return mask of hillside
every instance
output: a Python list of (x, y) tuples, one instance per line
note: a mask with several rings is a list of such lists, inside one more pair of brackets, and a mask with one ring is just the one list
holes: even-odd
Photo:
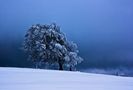
[(61, 71), (51, 70), (44, 70), (36, 69), (18, 68), (7, 68), (1, 67), (0, 70), (0, 90), (133, 90), (133, 78), (131, 77), (124, 77), (107, 75), (97, 74), (86, 73), (78, 72)]

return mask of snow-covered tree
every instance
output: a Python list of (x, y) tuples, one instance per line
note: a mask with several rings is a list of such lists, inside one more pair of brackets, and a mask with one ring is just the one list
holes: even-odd
[(29, 55), (29, 59), (36, 63), (36, 66), (43, 64), (41, 63), (53, 64), (58, 63), (59, 69), (59, 70), (63, 70), (65, 65), (69, 70), (73, 70), (73, 67), (74, 69), (76, 65), (82, 61), (84, 60), (80, 57), (78, 55), (77, 45), (76, 44), (72, 42), (67, 40), (66, 36), (60, 31), (60, 27), (58, 26), (54, 23), (50, 24), (52, 25), (39, 25), (41, 24), (32, 25), (28, 31), (27, 32), (25, 36), (24, 45), (23, 43), (24, 49)]

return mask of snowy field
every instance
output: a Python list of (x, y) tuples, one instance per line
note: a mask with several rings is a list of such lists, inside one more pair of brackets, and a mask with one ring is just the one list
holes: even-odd
[(35, 69), (17, 68), (5, 68), (1, 67), (0, 70), (0, 90), (133, 90), (133, 77), (124, 77), (107, 75), (97, 74), (86, 73), (78, 72), (61, 71), (51, 70), (45, 70)]

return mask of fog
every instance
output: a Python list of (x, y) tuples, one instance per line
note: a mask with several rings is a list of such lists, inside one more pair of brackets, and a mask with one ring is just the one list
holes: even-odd
[(61, 26), (61, 30), (65, 33), (69, 40), (74, 41), (79, 46), (80, 55), (84, 58), (84, 62), (77, 68), (107, 68), (126, 67), (128, 68), (133, 67), (133, 0), (20, 0), (1, 0), (0, 3), (0, 66), (12, 66), (29, 67), (33, 65), (30, 62), (26, 60), (26, 56), (21, 49), (20, 50), (23, 41), (24, 35), (27, 30), (31, 25), (39, 23), (42, 24), (49, 24), (55, 22)]

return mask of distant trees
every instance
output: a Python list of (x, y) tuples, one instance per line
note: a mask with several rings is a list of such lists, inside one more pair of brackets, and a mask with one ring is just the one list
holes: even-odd
[(78, 55), (77, 45), (71, 41), (68, 41), (65, 35), (60, 31), (60, 27), (58, 26), (54, 23), (50, 24), (52, 25), (39, 25), (41, 24), (32, 25), (27, 32), (25, 36), (24, 45), (23, 43), (24, 50), (28, 53), (29, 57), (29, 59), (36, 63), (36, 67), (37, 67), (43, 63), (53, 64), (58, 63), (59, 69), (60, 70), (64, 70), (64, 66), (65, 67), (69, 68), (70, 71), (74, 69), (76, 65), (82, 61), (84, 60), (79, 56)]

